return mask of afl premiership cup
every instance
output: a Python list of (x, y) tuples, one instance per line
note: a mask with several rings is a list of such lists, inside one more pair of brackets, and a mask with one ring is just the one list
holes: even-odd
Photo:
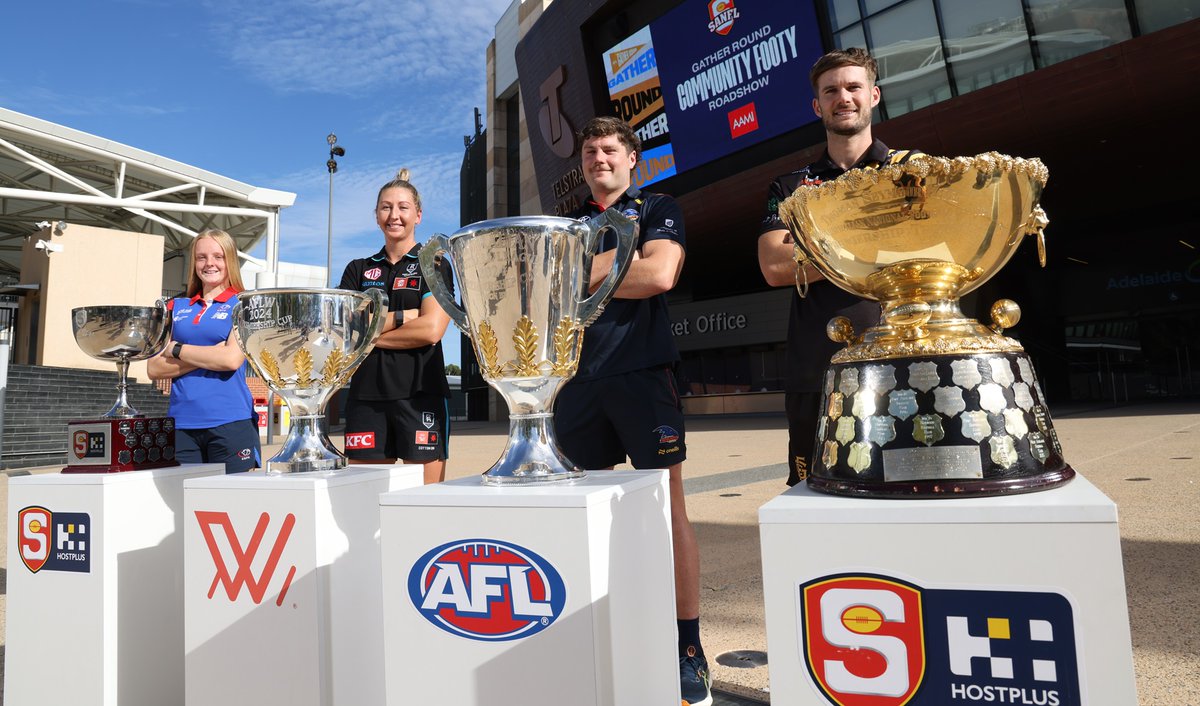
[(1036, 235), (1040, 263), (1045, 266), (1044, 228), (1048, 222), (1038, 203), (1049, 172), (1040, 161), (990, 153), (952, 159), (920, 155), (903, 164), (849, 171), (840, 178), (814, 186), (802, 186), (780, 205), (780, 214), (796, 238), (797, 265), (811, 264), (838, 287), (882, 304), (880, 324), (857, 333), (843, 316), (828, 322), (829, 338), (845, 343), (826, 372), (809, 486), (831, 494), (882, 497), (945, 497), (993, 495), (1034, 491), (1062, 485), (1075, 475), (1063, 457), (1031, 360), (1017, 341), (1002, 334), (1021, 318), (1018, 304), (1004, 298), (992, 305), (990, 326), (963, 315), (958, 298), (982, 285), (1008, 262), (1026, 235)]
[(252, 367), (270, 389), (284, 399), (290, 408), (291, 428), (279, 453), (266, 462), (267, 474), (336, 470), (346, 467), (347, 460), (330, 442), (327, 435), (324, 410), (332, 394), (346, 383), (371, 350), (386, 321), (387, 303), (383, 292), (376, 290), (367, 293), (336, 289), (289, 288), (249, 290), (241, 293), (233, 314), (238, 343)]
[(178, 465), (175, 459), (175, 429), (173, 417), (146, 418), (129, 404), (127, 397), (129, 363), (156, 356), (167, 344), (172, 322), (162, 301), (153, 306), (97, 306), (72, 309), (72, 327), (76, 342), (85, 353), (99, 360), (115, 362), (118, 370), (117, 401), (101, 419), (68, 422), (68, 464), (63, 473), (101, 473), (148, 469)]
[[(585, 328), (599, 316), (629, 267), (636, 245), (638, 228), (634, 222), (611, 210), (587, 221), (545, 216), (505, 218), (471, 224), (451, 236), (435, 235), (420, 251), (420, 265), (434, 295), (458, 327), (470, 337), (484, 379), (506, 400), (510, 414), (509, 440), (501, 457), (483, 476), (483, 482), (496, 485), (557, 481), (584, 477), (585, 473), (562, 454), (554, 438), (552, 405), (558, 392), (576, 373)], [(601, 238), (610, 232), (616, 239), (615, 260), (596, 292), (588, 294), (593, 257)], [(436, 270), (436, 258), (447, 256), (460, 284), (462, 307), (458, 306)]]

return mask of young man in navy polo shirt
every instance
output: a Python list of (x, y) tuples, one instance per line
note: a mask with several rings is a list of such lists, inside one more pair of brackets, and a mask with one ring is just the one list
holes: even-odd
[(825, 369), (840, 345), (829, 340), (825, 332), (828, 321), (835, 316), (847, 316), (859, 332), (880, 322), (880, 308), (877, 302), (865, 300), (825, 281), (823, 275), (809, 263), (799, 272), (794, 257), (793, 236), (778, 214), (778, 205), (803, 184), (812, 185), (835, 179), (851, 169), (873, 168), (904, 161), (919, 152), (890, 150), (882, 141), (873, 138), (871, 129), (872, 111), (882, 97), (876, 82), (878, 70), (876, 61), (862, 48), (832, 51), (816, 61), (809, 75), (814, 94), (813, 109), (823, 122), (827, 137), (827, 149), (818, 160), (797, 171), (776, 178), (769, 187), (766, 215), (760, 224), (757, 247), (760, 267), (768, 284), (775, 286), (799, 285), (807, 290), (805, 297), (793, 291), (787, 346), (788, 368), (785, 403), (789, 426), (788, 485), (795, 485), (807, 477), (818, 425), (819, 392)]
[[(609, 116), (591, 119), (581, 131), (583, 172), (591, 193), (589, 201), (571, 216), (587, 220), (611, 208), (638, 222), (639, 232), (636, 257), (601, 317), (585, 330), (578, 373), (560, 392), (554, 409), (558, 440), (568, 458), (586, 469), (610, 468), (629, 459), (635, 468), (668, 468), (672, 519), (681, 684), (684, 701), (692, 706), (711, 705), (710, 678), (699, 638), (699, 557), (694, 532), (686, 513), (681, 468), (685, 458), (684, 419), (672, 369), (679, 358), (671, 332), (665, 294), (677, 284), (685, 256), (685, 240), (682, 213), (672, 197), (641, 191), (632, 185), (632, 172), (641, 151), (640, 139), (625, 122)], [(616, 249), (616, 236), (610, 234), (601, 244), (591, 269), (591, 288), (596, 289), (610, 270)]]

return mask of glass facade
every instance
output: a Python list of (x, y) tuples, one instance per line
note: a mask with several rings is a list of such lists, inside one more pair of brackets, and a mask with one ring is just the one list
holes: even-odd
[(783, 343), (765, 345), (736, 347), (682, 353), (682, 360), (678, 375), (681, 394), (685, 396), (778, 391), (784, 389), (787, 362), (786, 348)]
[(1132, 38), (1136, 26), (1142, 34), (1200, 17), (1200, 2), (1167, 0), (886, 0), (826, 0), (833, 40), (837, 48), (867, 47), (880, 64), (879, 84), (883, 91), (880, 117), (894, 117)]
[(1200, 17), (1200, 3), (1196, 0), (1139, 0), (1136, 4), (1136, 15), (1140, 32), (1144, 34)]

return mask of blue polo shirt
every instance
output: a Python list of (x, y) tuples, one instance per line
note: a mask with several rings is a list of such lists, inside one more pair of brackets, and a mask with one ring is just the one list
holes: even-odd
[[(234, 371), (214, 371), (198, 368), (172, 380), (169, 414), (175, 418), (176, 426), (182, 429), (207, 429), (232, 422), (249, 419), (253, 416), (253, 401), (245, 379), (245, 364)], [(209, 346), (222, 343), (228, 338), (233, 325), (232, 312), (238, 301), (237, 292), (230, 287), (215, 298), (210, 307), (200, 295), (174, 298), (169, 304), (173, 319), (172, 340), (184, 344)]]

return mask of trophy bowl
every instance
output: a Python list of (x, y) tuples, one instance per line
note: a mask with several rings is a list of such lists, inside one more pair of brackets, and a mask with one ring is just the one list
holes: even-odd
[(1006, 264), (1027, 235), (1037, 235), (1039, 261), (1045, 266), (1044, 228), (1048, 222), (1038, 203), (1049, 172), (1039, 160), (1015, 158), (993, 152), (970, 157), (945, 158), (919, 154), (906, 163), (851, 171), (828, 183), (801, 186), (780, 205), (780, 215), (796, 237), (797, 280), (809, 262), (838, 287), (881, 304), (880, 324), (857, 333), (843, 316), (830, 320), (826, 331), (832, 340), (845, 343), (826, 372), (809, 486), (833, 494), (881, 497), (937, 497), (1005, 494), (1046, 489), (1067, 482), (1075, 472), (1065, 463), (1031, 361), (1017, 341), (1002, 334), (1020, 320), (1020, 308), (1012, 300), (1001, 299), (992, 306), (989, 327), (962, 314), (958, 298), (983, 284)]
[(115, 362), (118, 370), (118, 397), (116, 403), (102, 418), (133, 418), (143, 416), (128, 403), (127, 396), (129, 363), (154, 357), (163, 349), (170, 336), (171, 321), (161, 300), (154, 306), (128, 306), (118, 305), (81, 307), (72, 309), (72, 325), (74, 337), (79, 347), (89, 356), (99, 360)]
[[(420, 265), (434, 295), (456, 325), (470, 337), (483, 378), (506, 400), (510, 414), (510, 431), (506, 447), (497, 463), (482, 476), (485, 483), (497, 485), (556, 481), (584, 477), (584, 472), (563, 455), (554, 439), (552, 404), (559, 390), (576, 372), (585, 327), (598, 317), (629, 266), (636, 245), (637, 225), (611, 209), (589, 221), (543, 216), (505, 218), (471, 224), (449, 237), (435, 234), (420, 252)], [(610, 233), (616, 236), (616, 252), (612, 268), (596, 291), (588, 296), (593, 255), (601, 238)], [(463, 307), (458, 306), (436, 270), (436, 259), (446, 255), (459, 281)]]
[(252, 289), (241, 293), (233, 314), (239, 345), (251, 366), (273, 392), (281, 396), (290, 408), (292, 425), (279, 453), (267, 461), (266, 471), (271, 474), (335, 470), (346, 467), (346, 458), (330, 443), (325, 428), (324, 409), (333, 393), (344, 385), (370, 352), (386, 321), (387, 303), (382, 292), (376, 290), (366, 293), (335, 289), (303, 288)]

